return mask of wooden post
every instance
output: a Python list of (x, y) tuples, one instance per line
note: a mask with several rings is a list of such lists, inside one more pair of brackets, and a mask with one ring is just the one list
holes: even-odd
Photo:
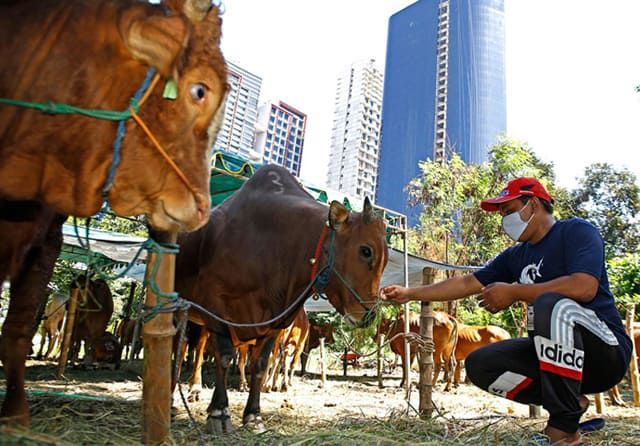
[(322, 337), (319, 339), (320, 345), (320, 354), (321, 376), (321, 382), (320, 387), (323, 388), (325, 387), (326, 379), (326, 369), (325, 364), (326, 366), (325, 345), (325, 339), (326, 338)]
[[(176, 332), (173, 322), (173, 313), (157, 313), (143, 325), (144, 359), (143, 384), (143, 443), (148, 444), (161, 444), (166, 441), (169, 434), (171, 421), (171, 373), (172, 369), (171, 358), (173, 338)], [(172, 292), (174, 288), (175, 262), (175, 255), (165, 253), (160, 256), (154, 252), (149, 252), (147, 259), (146, 279), (155, 281), (160, 291), (165, 292)], [(158, 243), (175, 243), (177, 239), (177, 233), (170, 232), (151, 235)], [(147, 308), (155, 307), (160, 300), (151, 287), (147, 286), (146, 303)], [(149, 277), (156, 261), (160, 262), (155, 279)]]
[[(432, 386), (434, 364), (433, 355), (433, 351), (425, 351), (420, 348), (418, 354), (420, 371), (419, 384), (419, 414), (421, 418), (431, 418), (434, 408), (432, 397), (433, 384)], [(420, 334), (424, 340), (433, 342), (433, 324), (434, 320), (433, 311), (429, 302), (421, 302), (420, 327)], [(428, 267), (423, 269), (423, 284), (427, 285), (433, 283), (435, 279), (436, 269)]]
[(380, 333), (377, 340), (377, 367), (378, 387), (383, 389), (383, 351), (382, 353), (385, 337), (385, 333)]
[(637, 345), (635, 345), (634, 332), (634, 326), (635, 304), (627, 304), (627, 316), (626, 320), (628, 333), (631, 339), (632, 345), (632, 352), (630, 366), (629, 368), (630, 372), (634, 406), (639, 407), (640, 405), (640, 374), (638, 368), (638, 362)]
[(63, 376), (68, 358), (69, 349), (72, 339), (72, 335), (74, 328), (79, 290), (78, 286), (71, 289), (70, 296), (64, 328), (61, 349), (57, 372), (57, 378), (59, 379)]
[(343, 376), (346, 377), (347, 377), (348, 360), (347, 361), (349, 350), (347, 349), (349, 348), (345, 346), (344, 350), (343, 363)]

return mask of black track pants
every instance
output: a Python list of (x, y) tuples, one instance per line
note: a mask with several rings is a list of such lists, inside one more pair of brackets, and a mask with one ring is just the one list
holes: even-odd
[(554, 293), (540, 295), (529, 310), (529, 337), (503, 341), (480, 348), (466, 357), (465, 366), (470, 380), (477, 386), (494, 394), (523, 403), (541, 405), (550, 413), (548, 424), (563, 431), (572, 433), (577, 431), (580, 418), (583, 412), (578, 401), (579, 395), (601, 392), (607, 390), (620, 381), (626, 372), (628, 365), (624, 363), (616, 337), (594, 312), (581, 306), (577, 302)]

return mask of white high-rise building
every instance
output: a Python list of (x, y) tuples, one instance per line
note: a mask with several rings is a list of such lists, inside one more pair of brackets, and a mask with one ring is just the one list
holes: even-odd
[(327, 187), (360, 198), (368, 196), (372, 201), (375, 197), (380, 139), (383, 80), (383, 72), (376, 66), (376, 62), (372, 59), (353, 63), (338, 79), (329, 159)]
[(249, 158), (255, 158), (253, 151), (255, 126), (257, 118), (258, 104), (262, 78), (246, 70), (231, 62), (227, 61), (228, 65), (228, 81), (230, 88), (225, 104), (224, 120), (214, 145), (215, 150), (225, 150)]
[(275, 164), (285, 167), (295, 176), (299, 178), (302, 158), (307, 118), (306, 114), (286, 103), (278, 100), (272, 100), (263, 104), (259, 109), (254, 146), (254, 152), (261, 155), (262, 162), (266, 164)]

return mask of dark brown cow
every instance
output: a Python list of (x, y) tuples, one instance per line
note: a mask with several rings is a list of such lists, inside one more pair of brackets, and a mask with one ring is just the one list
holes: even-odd
[(484, 326), (469, 326), (458, 322), (458, 340), (455, 349), (455, 354), (456, 364), (454, 378), (454, 385), (460, 384), (461, 364), (470, 353), (485, 345), (512, 338), (507, 331), (500, 327), (490, 325)]
[(113, 364), (117, 370), (120, 366), (122, 347), (116, 336), (109, 332), (105, 332), (93, 343), (93, 356), (96, 363), (106, 363)]
[[(58, 344), (61, 337), (61, 332), (65, 316), (66, 303), (69, 298), (67, 294), (53, 293), (45, 309), (44, 315), (40, 330), (41, 334), (40, 348), (37, 357), (47, 360)], [(46, 353), (43, 355), (45, 341), (48, 341)]]
[(316, 325), (310, 322), (309, 336), (301, 357), (301, 373), (304, 374), (306, 370), (306, 365), (310, 352), (314, 349), (320, 346), (320, 339), (325, 338), (325, 345), (334, 343), (333, 332), (334, 334), (334, 326), (330, 323), (325, 323), (320, 325)]
[[(325, 291), (332, 305), (352, 323), (368, 322), (371, 316), (370, 308), (377, 298), (377, 288), (388, 257), (384, 221), (375, 215), (367, 199), (362, 213), (350, 212), (338, 202), (333, 202), (329, 208), (315, 201), (285, 168), (269, 165), (261, 168), (232, 196), (213, 210), (208, 223), (198, 231), (179, 238), (180, 250), (176, 262), (176, 289), (182, 297), (191, 300), (227, 321), (246, 324), (254, 324), (276, 319), (267, 325), (235, 328), (238, 341), (257, 340), (250, 366), (251, 374), (250, 394), (244, 411), (243, 422), (261, 428), (260, 407), (260, 382), (277, 332), (292, 323), (297, 311), (312, 292), (309, 286), (314, 270), (330, 272)], [(208, 412), (208, 429), (217, 432), (232, 429), (224, 378), (235, 352), (228, 326), (192, 309), (189, 316), (193, 321), (206, 325), (213, 334), (216, 365), (216, 388)], [(317, 262), (311, 262), (319, 245), (323, 247)], [(334, 259), (333, 268), (325, 269), (329, 258)], [(322, 234), (327, 234), (322, 243)]]
[(113, 301), (111, 292), (106, 282), (100, 279), (87, 281), (83, 276), (72, 282), (71, 291), (79, 287), (77, 312), (74, 326), (71, 359), (76, 360), (82, 342), (84, 342), (85, 352), (84, 361), (86, 365), (98, 361), (95, 352), (105, 332), (113, 312)]
[(116, 331), (116, 336), (118, 337), (121, 348), (125, 351), (125, 359), (129, 358), (129, 353), (131, 349), (131, 359), (138, 359), (140, 351), (141, 351), (143, 346), (142, 327), (138, 325), (138, 332), (134, 347), (134, 334), (139, 321), (136, 319), (122, 319), (118, 324)]
[[(160, 85), (149, 89), (150, 95), (138, 112), (183, 175), (181, 179), (136, 122), (128, 121), (112, 186), (106, 188), (110, 205), (120, 215), (146, 214), (154, 228), (192, 230), (204, 223), (209, 209), (209, 149), (215, 136), (214, 115), (220, 114), (227, 85), (225, 64), (219, 49), (221, 20), (209, 0), (170, 0), (165, 6), (131, 0), (71, 1), (41, 0), (7, 1), (0, 2), (0, 55), (4, 67), (0, 72), (0, 98), (37, 103), (57, 102), (90, 109), (125, 110), (150, 67), (158, 69)], [(24, 386), (24, 364), (35, 329), (35, 319), (61, 243), (61, 226), (67, 214), (90, 216), (100, 208), (114, 152), (117, 123), (76, 114), (51, 116), (32, 109), (0, 103), (0, 280), (11, 280), (11, 305), (3, 327), (0, 354), (7, 379), (7, 393), (0, 411), (0, 417), (26, 426), (30, 422)], [(161, 98), (164, 84), (170, 78), (176, 82), (178, 95), (174, 101)]]
[[(434, 360), (434, 372), (432, 384), (435, 385), (441, 367), (443, 363), (452, 370), (455, 361), (454, 352), (458, 337), (457, 322), (455, 318), (445, 312), (437, 311), (434, 314), (433, 334), (434, 350), (433, 356)], [(390, 348), (395, 354), (400, 356), (404, 371), (406, 359), (403, 334), (404, 332), (404, 316), (400, 315), (394, 320), (382, 319), (379, 326), (377, 334), (385, 334), (385, 339), (389, 342)], [(420, 334), (420, 315), (415, 313), (410, 313), (410, 332)], [(416, 356), (417, 348), (416, 343), (410, 343), (410, 366)], [(452, 379), (451, 373), (444, 390), (449, 390)], [(400, 385), (401, 388), (404, 384), (404, 372)]]

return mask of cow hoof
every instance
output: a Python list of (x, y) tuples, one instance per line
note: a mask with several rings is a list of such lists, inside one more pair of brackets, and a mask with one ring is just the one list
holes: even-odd
[(249, 388), (248, 390), (248, 385), (244, 384), (240, 386), (239, 389), (240, 392), (248, 392)]
[(243, 420), (243, 424), (246, 429), (250, 430), (254, 433), (258, 434), (266, 432), (266, 428), (260, 415), (258, 414), (247, 414)]
[(222, 434), (227, 434), (233, 432), (233, 427), (229, 413), (229, 408), (225, 408), (221, 410), (213, 410), (209, 415), (207, 419), (205, 430), (207, 433), (219, 435)]
[(194, 403), (200, 401), (200, 391), (195, 390), (191, 390), (187, 398), (187, 401), (190, 403)]

